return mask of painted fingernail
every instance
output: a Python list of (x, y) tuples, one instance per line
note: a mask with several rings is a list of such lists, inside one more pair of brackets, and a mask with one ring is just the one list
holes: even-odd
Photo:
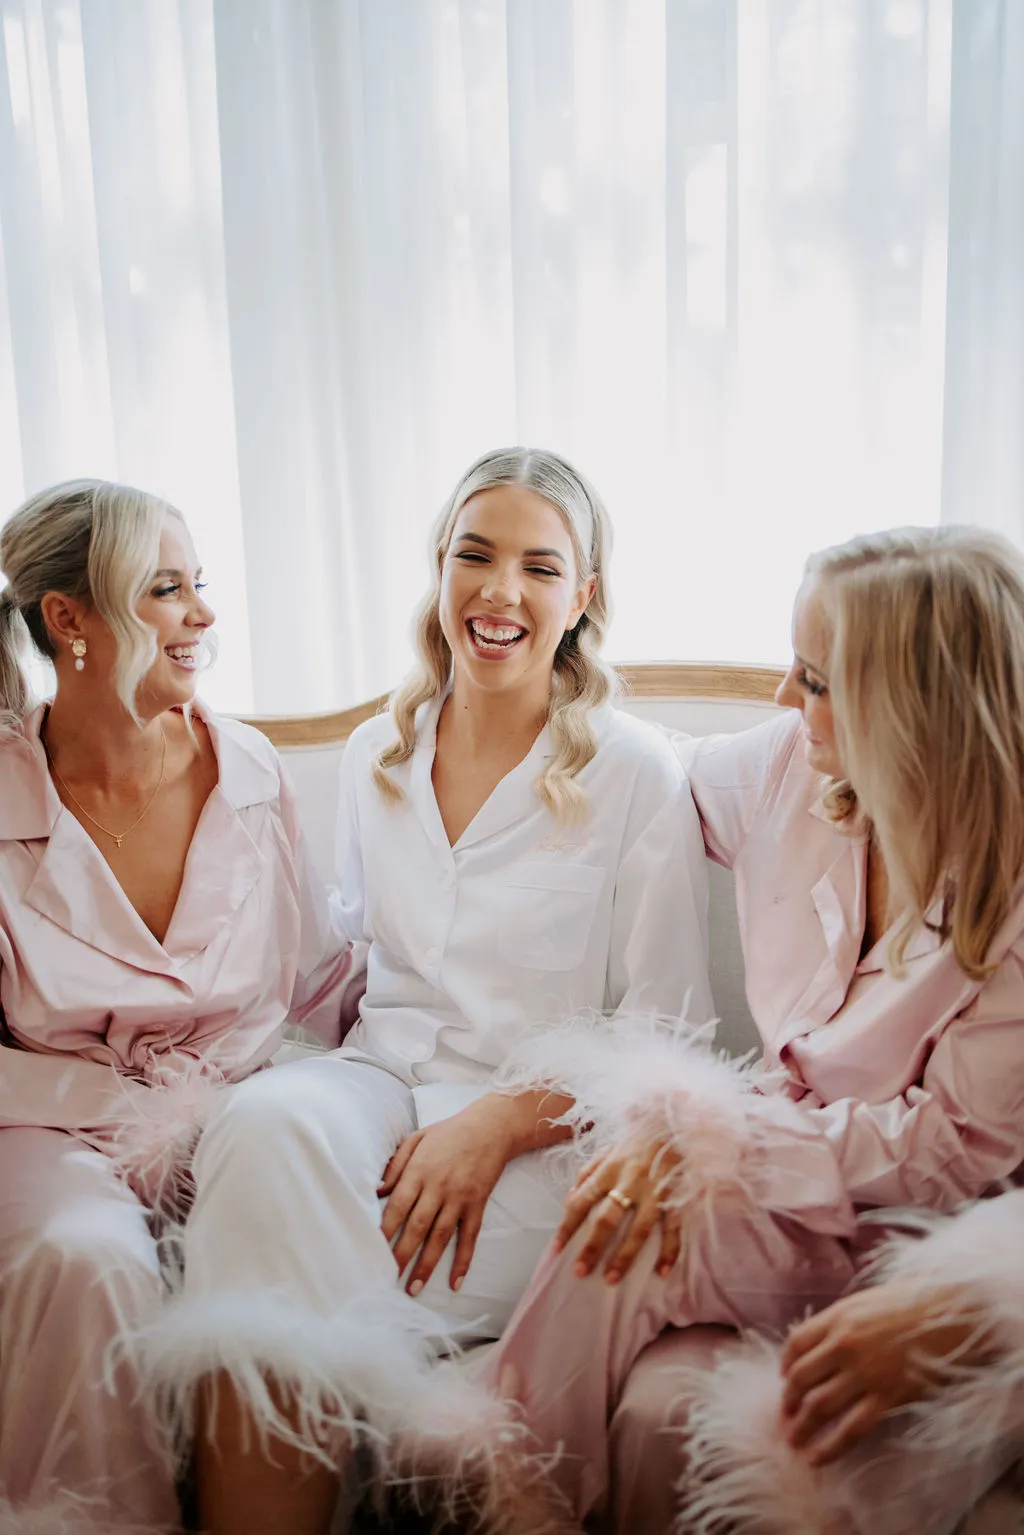
[(573, 1270), (575, 1277), (586, 1277), (588, 1270), (587, 1264), (579, 1260), (574, 1266)]
[(659, 1277), (665, 1278), (669, 1277), (672, 1271), (672, 1266), (668, 1263), (663, 1263), (658, 1270)]
[(463, 1282), (463, 1276), (460, 1276), (453, 1280), (452, 1285), (453, 1290), (458, 1291), (461, 1289)]
[(562, 1240), (556, 1237), (552, 1241), (552, 1251), (556, 1253), (560, 1252), (563, 1248), (564, 1244)]
[(411, 1282), (408, 1288), (409, 1295), (413, 1297), (417, 1296), (424, 1288), (423, 1280), (417, 1279)]
[(612, 1270), (607, 1272), (606, 1277), (606, 1283), (610, 1285), (614, 1285), (618, 1283), (621, 1277), (620, 1272)]

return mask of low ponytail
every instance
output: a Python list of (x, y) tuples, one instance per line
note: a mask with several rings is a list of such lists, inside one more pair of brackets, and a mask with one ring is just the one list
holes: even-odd
[(25, 627), (9, 586), (0, 591), (0, 724), (18, 723), (30, 709), (31, 697), (20, 659), (24, 644)]
[(135, 718), (135, 694), (157, 651), (153, 631), (139, 619), (135, 610), (138, 599), (157, 564), (161, 526), (165, 516), (175, 511), (162, 500), (132, 488), (99, 480), (83, 479), (54, 486), (29, 498), (0, 527), (0, 575), (9, 583), (0, 594), (0, 728), (18, 724), (32, 708), (32, 693), (20, 659), (27, 638), (44, 659), (54, 662), (57, 653), (41, 609), (47, 592), (59, 593), (95, 607), (118, 643), (113, 679), (124, 708)]

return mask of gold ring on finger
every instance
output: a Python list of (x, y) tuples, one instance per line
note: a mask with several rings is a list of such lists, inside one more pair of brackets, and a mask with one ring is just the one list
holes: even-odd
[(607, 1196), (625, 1212), (631, 1211), (635, 1206), (635, 1201), (628, 1195), (618, 1188), (613, 1188), (608, 1191)]

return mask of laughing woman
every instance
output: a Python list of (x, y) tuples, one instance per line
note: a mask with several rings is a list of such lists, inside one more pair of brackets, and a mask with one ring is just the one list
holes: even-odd
[[(786, 712), (755, 730), (685, 746), (708, 853), (735, 871), (748, 997), (766, 1052), (760, 1075), (696, 1055), (675, 1040), (650, 1041), (646, 1084), (624, 1076), (618, 1054), (582, 1040), (573, 1060), (563, 1039), (558, 1071), (531, 1069), (576, 1099), (576, 1113), (594, 1122), (603, 1147), (573, 1193), (559, 1235), (487, 1367), (498, 1390), (511, 1381), (542, 1446), (564, 1450), (554, 1472), (579, 1517), (602, 1511), (618, 1531), (670, 1525), (672, 1484), (682, 1471), (683, 1529), (812, 1535), (944, 1535), (958, 1496), (970, 1503), (978, 1481), (881, 1477), (817, 1480), (785, 1438), (777, 1363), (765, 1349), (711, 1372), (722, 1326), (775, 1334), (836, 1298), (860, 1272), (865, 1238), (857, 1214), (911, 1205), (940, 1213), (999, 1188), (1024, 1162), (1024, 561), (1005, 541), (979, 531), (948, 528), (870, 535), (812, 558), (794, 608), (794, 662), (777, 695)], [(664, 1432), (673, 1398), (697, 1394), (686, 1441)], [(864, 1428), (873, 1404), (852, 1394), (842, 1404)], [(640, 1391), (633, 1368), (648, 1344), (653, 1356)]]
[[(217, 719), (193, 701), (211, 611), (205, 601), (194, 549), (180, 514), (151, 495), (104, 482), (80, 480), (38, 494), (0, 529), (0, 565), (9, 583), (0, 593), (0, 1528), (26, 1530), (175, 1529), (179, 1517), (169, 1450), (139, 1402), (135, 1361), (108, 1356), (114, 1337), (149, 1320), (162, 1302), (162, 1282), (154, 1237), (168, 1200), (181, 1193), (199, 1118), (222, 1080), (235, 1081), (268, 1062), (290, 1020), (338, 1044), (344, 995), (351, 979), (350, 944), (329, 923), (327, 897), (310, 870), (291, 799), (270, 744), (244, 725)], [(29, 636), (57, 674), (53, 701), (34, 708), (19, 662), (21, 643)]]
[[(612, 676), (598, 656), (608, 616), (609, 529), (603, 508), (586, 482), (555, 454), (514, 449), (486, 455), (464, 475), (434, 529), (434, 582), (418, 621), (419, 666), (384, 715), (359, 728), (344, 753), (338, 847), (342, 915), (349, 937), (371, 943), (359, 1025), (342, 1051), (243, 1086), (207, 1131), (196, 1159), (197, 1200), (186, 1233), (185, 1293), (152, 1342), (155, 1375), (189, 1391), (200, 1378), (199, 1473), (203, 1527), (214, 1534), (301, 1535), (326, 1528), (355, 1434), (380, 1449), (390, 1438), (402, 1470), (416, 1469), (417, 1443), (456, 1424), (458, 1408), (427, 1335), (458, 1325), (461, 1337), (496, 1338), (556, 1225), (573, 1172), (564, 1129), (552, 1123), (568, 1105), (541, 1091), (506, 1097), (491, 1091), (492, 1077), (525, 1029), (577, 1013), (641, 1009), (707, 1019), (704, 844), (677, 757), (656, 732), (610, 707)], [(495, 1424), (485, 1413), (477, 1425), (482, 1448)]]

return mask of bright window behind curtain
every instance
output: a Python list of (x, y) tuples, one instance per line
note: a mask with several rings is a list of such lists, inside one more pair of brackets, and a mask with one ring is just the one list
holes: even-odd
[(1024, 338), (1024, 0), (63, 0), (0, 0), (0, 508), (50, 481), (84, 473), (121, 477), (165, 494), (186, 511), (211, 578), (223, 649), (205, 692), (220, 707), (283, 713), (343, 706), (389, 688), (409, 663), (408, 618), (424, 584), (427, 525), (461, 471), (481, 450), (515, 441), (556, 447), (578, 462), (603, 492), (616, 523), (614, 657), (778, 661), (787, 653), (790, 599), (806, 552), (859, 530), (953, 515), (1020, 530)]

